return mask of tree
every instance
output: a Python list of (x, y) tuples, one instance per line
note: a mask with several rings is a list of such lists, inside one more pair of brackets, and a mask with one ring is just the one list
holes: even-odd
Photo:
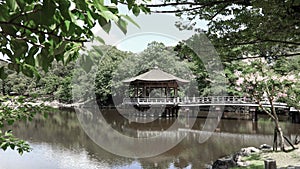
[[(300, 57), (296, 57), (289, 59), (283, 58), (274, 63), (274, 71), (275, 71), (279, 74), (284, 75), (288, 74), (288, 73), (300, 76)], [(300, 83), (294, 83), (287, 91), (287, 95), (290, 97), (284, 97), (278, 100), (285, 103), (287, 103), (290, 107), (294, 107), (299, 110), (300, 110)]]
[[(214, 0), (210, 1), (204, 0), (197, 0), (187, 1), (183, 0), (177, 1), (166, 1), (161, 4), (150, 4), (146, 6), (151, 8), (153, 12), (166, 13), (174, 13), (183, 20), (176, 25), (181, 29), (192, 29), (196, 27), (196, 23), (201, 19), (208, 21), (208, 30), (205, 31), (208, 37), (218, 49), (219, 52), (225, 60), (230, 60), (238, 58), (253, 57), (264, 57), (275, 58), (285, 56), (292, 56), (299, 55), (300, 35), (299, 23), (300, 13), (300, 5), (299, 1), (289, 0), (285, 1), (277, 0), (262, 1), (258, 0), (230, 0), (224, 1)], [(177, 8), (172, 11), (164, 11), (159, 7), (166, 7), (167, 6)]]
[[(274, 139), (273, 148), (277, 151), (277, 138), (279, 138), (279, 145), (282, 151), (285, 151), (284, 140), (284, 136), (279, 122), (278, 115), (275, 108), (275, 102), (287, 97), (292, 98), (296, 98), (293, 94), (287, 91), (291, 91), (291, 87), (295, 86), (296, 84), (299, 85), (299, 81), (300, 79), (299, 75), (294, 72), (285, 72), (281, 74), (274, 70), (275, 65), (268, 65), (264, 59), (257, 59), (253, 60), (248, 60), (244, 62), (240, 62), (235, 65), (234, 75), (236, 79), (236, 90), (242, 92), (243, 95), (250, 97), (259, 105), (260, 109), (271, 117), (275, 124), (274, 131)], [(264, 102), (269, 103), (271, 107), (267, 108), (263, 106)]]
[[(27, 76), (40, 78), (40, 74), (37, 68), (42, 68), (46, 73), (54, 60), (62, 62), (65, 64), (77, 58), (80, 50), (84, 47), (84, 43), (92, 40), (94, 36), (91, 30), (97, 23), (104, 31), (109, 32), (113, 22), (126, 34), (128, 21), (137, 24), (127, 15), (120, 14), (117, 6), (120, 2), (113, 0), (110, 2), (86, 0), (46, 0), (42, 1), (38, 0), (0, 0), (0, 50), (1, 56), (7, 57), (7, 67), (17, 72), (21, 72)], [(22, 119), (27, 119), (27, 108), (23, 109), (19, 106), (18, 100), (9, 100), (12, 101), (18, 101), (14, 105), (8, 106), (1, 104), (0, 111), (1, 123), (6, 125), (5, 121), (10, 120), (10, 122)], [(5, 150), (9, 145), (13, 150), (18, 143), (14, 137), (10, 132), (0, 132), (0, 147)], [(123, 3), (127, 3), (127, 7), (137, 16), (141, 11), (148, 13), (148, 9), (142, 4), (136, 4), (135, 1), (120, 1)], [(0, 69), (0, 77), (2, 80), (3, 85), (7, 75), (3, 65)], [(19, 152), (29, 151), (28, 146), (19, 146)], [(11, 116), (8, 114), (13, 114), (13, 110), (17, 111), (18, 116)], [(65, 87), (60, 91), (68, 90), (67, 81)], [(101, 37), (96, 38), (103, 43)], [(11, 106), (17, 106), (17, 109), (12, 108)], [(25, 86), (21, 86), (23, 91)]]
[[(129, 57), (133, 57), (134, 55), (133, 53), (121, 51), (116, 48), (117, 47), (107, 46), (100, 46), (102, 47), (98, 50), (105, 51), (105, 53), (100, 61), (95, 79), (95, 91), (98, 102), (102, 104), (102, 105), (106, 105), (113, 104), (112, 101), (112, 93), (113, 95), (111, 88), (113, 88), (113, 85), (117, 85), (113, 83), (113, 77), (115, 73), (115, 72), (118, 68), (119, 64), (121, 64), (125, 59)], [(96, 52), (99, 56), (100, 54), (95, 48), (94, 46), (94, 50), (89, 52), (90, 53)]]
[(185, 60), (190, 63), (190, 67), (196, 77), (194, 78), (196, 79), (199, 92), (204, 96), (219, 95), (223, 95), (226, 91), (226, 79), (223, 72), (221, 62), (217, 59), (219, 59), (218, 55), (215, 49), (203, 33), (199, 33), (194, 35), (190, 38), (186, 40), (182, 41), (175, 47), (175, 51), (177, 51), (180, 58)]
[[(0, 51), (9, 61), (8, 67), (18, 72), (22, 72), (29, 77), (38, 76), (37, 66), (42, 67), (44, 71), (47, 71), (53, 60), (61, 61), (65, 63), (75, 59), (78, 55), (78, 51), (82, 49), (85, 42), (93, 40), (94, 36), (91, 30), (98, 23), (104, 31), (109, 32), (113, 21), (125, 34), (127, 30), (127, 21), (137, 24), (127, 15), (120, 14), (116, 5), (120, 2), (114, 0), (107, 3), (103, 1), (79, 0), (44, 0), (46, 1), (32, 0), (28, 1), (22, 0), (4, 0), (0, 2), (0, 40), (1, 44)], [(127, 3), (128, 8), (136, 15), (141, 11), (148, 13), (148, 11), (143, 4), (138, 5), (133, 1), (121, 1)], [(102, 41), (101, 37), (97, 37)]]

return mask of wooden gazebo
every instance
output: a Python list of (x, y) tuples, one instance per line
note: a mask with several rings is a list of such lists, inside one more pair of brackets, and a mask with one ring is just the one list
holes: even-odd
[(178, 95), (179, 86), (189, 83), (189, 81), (175, 76), (165, 72), (161, 70), (157, 67), (154, 68), (144, 73), (126, 80), (123, 80), (123, 83), (129, 84), (129, 91), (130, 93), (129, 98), (124, 98), (123, 104), (129, 104), (134, 105), (134, 107), (140, 111), (145, 112), (151, 107), (156, 107), (152, 113), (156, 114), (157, 110), (158, 110), (164, 107), (164, 110), (161, 116), (178, 116), (178, 108), (179, 110), (178, 104), (179, 100)]
[[(148, 98), (152, 97), (167, 98), (174, 98), (178, 96), (178, 91), (179, 85), (181, 85), (189, 83), (189, 81), (175, 76), (165, 72), (161, 70), (157, 67), (155, 67), (145, 73), (144, 73), (132, 78), (123, 81), (123, 83), (131, 85), (129, 86), (131, 93), (130, 97), (137, 98)], [(153, 93), (155, 94), (153, 97)]]

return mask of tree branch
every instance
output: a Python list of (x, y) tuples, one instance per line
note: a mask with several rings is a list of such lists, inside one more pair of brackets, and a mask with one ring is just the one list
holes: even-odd
[(224, 45), (214, 45), (217, 47), (228, 47), (239, 46), (248, 45), (262, 43), (270, 42), (279, 43), (286, 44), (295, 45), (299, 45), (300, 47), (300, 42), (285, 41), (281, 40), (265, 39), (257, 39), (255, 40), (254, 40), (246, 42), (240, 42)]
[(262, 40), (262, 42), (270, 42), (281, 43), (295, 45), (299, 45), (300, 47), (300, 42), (285, 41), (281, 40), (266, 39)]
[(224, 7), (217, 11), (210, 19), (211, 20), (212, 20), (220, 13), (229, 5), (227, 4), (225, 4)]
[[(229, 59), (228, 61), (242, 60), (249, 59), (253, 59), (260, 58), (264, 57), (262, 56), (258, 55), (260, 56), (249, 57), (245, 57), (239, 58)], [(278, 55), (278, 57), (287, 57), (300, 56), (300, 53), (292, 53), (290, 54), (286, 54)]]
[(183, 9), (173, 10), (159, 11), (150, 11), (153, 13), (177, 13), (191, 11), (203, 8), (202, 6), (198, 6), (200, 7), (191, 8), (187, 8)]
[(9, 20), (8, 22), (10, 23), (14, 21), (16, 19), (22, 16), (24, 16), (28, 14), (35, 13), (41, 10), (39, 9), (34, 9), (34, 10), (26, 12), (21, 13), (18, 15), (17, 15)]
[(9, 61), (5, 60), (2, 58), (0, 58), (0, 62), (11, 63)]
[(218, 1), (202, 2), (174, 2), (170, 3), (154, 4), (148, 4), (145, 6), (151, 8), (156, 7), (160, 7), (175, 6), (188, 5), (197, 6), (208, 7), (224, 3), (234, 3), (247, 5), (244, 2), (244, 0), (220, 0), (222, 1)]
[(268, 111), (263, 107), (260, 101), (258, 101), (259, 107), (266, 113), (274, 120), (275, 120), (275, 117)]

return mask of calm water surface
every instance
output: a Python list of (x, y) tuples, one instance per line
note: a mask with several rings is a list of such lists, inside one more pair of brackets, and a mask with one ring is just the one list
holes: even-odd
[[(166, 152), (155, 157), (139, 159), (121, 157), (105, 151), (92, 141), (82, 129), (75, 112), (69, 111), (58, 111), (49, 114), (48, 120), (38, 115), (31, 123), (19, 123), (12, 127), (14, 133), (19, 137), (28, 141), (33, 149), (30, 153), (25, 153), (21, 157), (16, 151), (8, 150), (4, 152), (0, 150), (0, 169), (103, 169), (108, 168), (119, 169), (134, 168), (132, 169), (149, 168), (160, 168), (164, 169), (183, 168), (204, 168), (205, 164), (215, 160), (220, 157), (237, 151), (241, 148), (247, 146), (258, 146), (264, 143), (272, 144), (273, 123), (267, 120), (261, 120), (256, 123), (245, 120), (230, 120), (222, 119), (219, 124), (217, 130), (209, 140), (204, 143), (199, 143), (199, 134), (196, 133), (202, 128), (205, 118), (198, 118), (192, 128), (194, 132), (187, 132), (186, 138), (173, 148)], [(159, 119), (149, 123), (141, 124), (128, 122), (113, 110), (102, 111), (108, 123), (116, 129), (121, 131), (134, 131), (137, 129), (145, 134), (153, 132), (156, 133), (165, 129), (173, 123), (175, 119)], [(300, 124), (282, 123), (285, 134), (292, 138), (299, 133)], [(173, 139), (171, 135), (169, 139)]]

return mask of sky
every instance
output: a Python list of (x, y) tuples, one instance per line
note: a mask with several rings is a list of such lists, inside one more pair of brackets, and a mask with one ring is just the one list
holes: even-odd
[[(97, 36), (103, 38), (106, 44), (116, 46), (120, 50), (126, 51), (130, 51), (136, 53), (143, 51), (147, 46), (147, 44), (153, 41), (161, 42), (168, 46), (175, 46), (179, 41), (187, 39), (192, 36), (195, 32), (189, 30), (181, 31), (175, 26), (175, 22), (179, 20), (174, 14), (156, 14), (154, 13), (146, 15), (141, 13), (138, 17), (132, 15), (128, 15), (141, 27), (139, 28), (130, 22), (128, 25), (126, 36), (116, 25), (112, 25), (112, 28), (109, 34), (103, 31), (100, 26), (97, 26), (91, 30)], [(197, 25), (203, 29), (207, 29), (207, 22), (203, 21), (199, 21)], [(93, 45), (100, 45), (96, 42), (85, 43), (88, 49)], [(127, 14), (129, 12), (123, 7), (119, 8), (121, 13)], [(2, 54), (0, 52), (0, 58), (5, 59)]]
[[(126, 35), (123, 34), (116, 25), (113, 25), (109, 35), (104, 32), (99, 26), (95, 27), (92, 31), (97, 35), (103, 38), (107, 44), (115, 46), (120, 50), (133, 52), (137, 53), (142, 51), (147, 48), (147, 44), (153, 41), (161, 42), (168, 46), (175, 46), (179, 41), (188, 39), (195, 33), (191, 30), (180, 31), (175, 25), (176, 21), (180, 21), (178, 17), (175, 17), (175, 13), (163, 14), (156, 14), (158, 13), (146, 14), (148, 15), (142, 13), (137, 17), (131, 14), (128, 10), (127, 6), (123, 5), (118, 5), (119, 12), (122, 14), (127, 14), (138, 24), (140, 28), (137, 27), (133, 24), (129, 23), (128, 27), (128, 31)], [(197, 27), (206, 30), (208, 22), (198, 20)], [(174, 10), (174, 7), (164, 7), (160, 10)], [(151, 4), (162, 3), (158, 0), (152, 0)], [(105, 2), (109, 4), (110, 1), (105, 0)], [(92, 44), (88, 44), (87, 46), (94, 45)]]
[[(98, 35), (104, 39), (107, 44), (116, 46), (119, 49), (125, 51), (129, 51), (137, 53), (142, 51), (147, 48), (147, 44), (153, 41), (161, 42), (168, 46), (175, 46), (179, 41), (189, 39), (195, 32), (188, 30), (181, 31), (175, 26), (175, 22), (179, 19), (173, 15), (167, 14), (154, 14), (148, 15), (142, 14), (137, 17), (131, 16), (134, 21), (140, 26), (140, 28), (130, 23), (129, 23), (128, 27), (128, 31), (126, 35), (121, 32), (117, 26), (113, 26), (109, 34), (106, 34), (100, 27), (96, 27), (93, 31), (96, 35)], [(206, 29), (206, 21), (199, 21), (200, 28)]]

